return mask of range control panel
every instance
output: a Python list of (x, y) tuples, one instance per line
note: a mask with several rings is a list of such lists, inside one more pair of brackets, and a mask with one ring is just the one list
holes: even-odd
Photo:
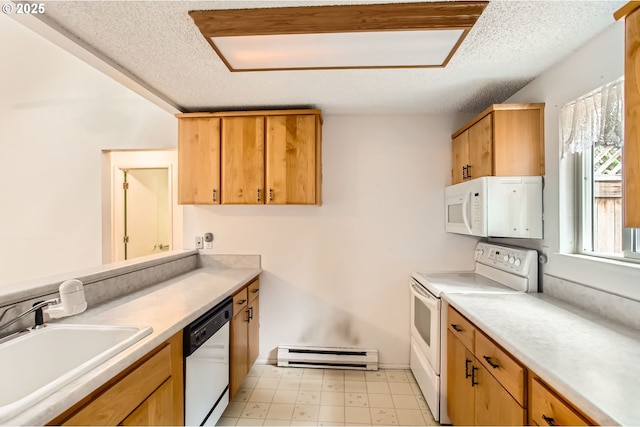
[(528, 276), (534, 267), (537, 272), (537, 264), (538, 254), (536, 250), (521, 248), (517, 248), (493, 244), (489, 243), (479, 242), (476, 247), (475, 254), (475, 262), (490, 266), (494, 268), (522, 276)]

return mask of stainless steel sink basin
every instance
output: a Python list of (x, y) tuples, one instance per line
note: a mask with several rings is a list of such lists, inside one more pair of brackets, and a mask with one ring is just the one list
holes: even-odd
[(28, 332), (21, 336), (0, 344), (0, 378), (2, 382), (0, 389), (0, 422), (11, 418), (24, 409), (34, 404), (151, 333), (152, 327), (77, 325), (49, 325), (42, 329)]

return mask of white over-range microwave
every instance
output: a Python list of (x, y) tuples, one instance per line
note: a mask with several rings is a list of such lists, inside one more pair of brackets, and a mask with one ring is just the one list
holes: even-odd
[(542, 195), (543, 181), (541, 176), (510, 176), (508, 177), (483, 177), (446, 187), (445, 192), (445, 207), (446, 231), (455, 233), (485, 237), (534, 238), (543, 238), (543, 214)]

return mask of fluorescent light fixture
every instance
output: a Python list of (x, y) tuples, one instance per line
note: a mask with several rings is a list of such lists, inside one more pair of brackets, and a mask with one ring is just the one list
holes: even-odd
[(346, 33), (276, 35), (252, 36), (217, 37), (211, 39), (213, 43), (232, 69), (254, 70), (263, 69), (369, 68), (384, 67), (409, 67), (442, 66), (462, 35), (464, 30), (427, 30), (425, 31), (397, 31)]
[(206, 39), (231, 71), (256, 71), (312, 69), (440, 67), (446, 65), (486, 6), (486, 1), (450, 1), (437, 2), (336, 6), (302, 7), (228, 10), (192, 11), (190, 15)]

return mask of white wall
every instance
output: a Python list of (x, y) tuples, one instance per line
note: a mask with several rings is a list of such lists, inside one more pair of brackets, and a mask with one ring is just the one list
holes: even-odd
[(17, 282), (37, 277), (99, 265), (102, 261), (101, 232), (101, 202), (102, 150), (125, 148), (160, 148), (175, 147), (177, 131), (176, 118), (5, 15), (0, 14), (0, 38), (2, 94), (0, 98), (0, 192), (2, 205), (0, 211), (0, 283)]
[[(624, 22), (617, 22), (566, 59), (544, 73), (510, 98), (507, 102), (545, 102), (545, 146), (546, 168), (544, 197), (545, 219), (544, 240), (524, 242), (530, 246), (540, 249), (547, 245), (550, 250), (549, 263), (542, 266), (542, 272), (640, 301), (640, 265), (601, 261), (596, 258), (562, 254), (571, 251), (574, 237), (573, 228), (572, 193), (574, 189), (569, 157), (560, 161), (559, 124), (560, 108), (565, 104), (606, 83), (613, 81), (624, 74)], [(524, 244), (520, 241), (512, 243)]]
[(261, 279), (261, 359), (275, 358), (274, 349), (281, 344), (295, 344), (379, 348), (381, 364), (407, 366), (409, 361), (409, 274), (415, 270), (471, 269), (474, 239), (444, 233), (443, 201), (444, 187), (450, 183), (451, 133), (463, 120), (452, 115), (417, 116), (325, 116), (323, 128), (323, 206), (185, 206), (184, 211), (184, 247), (193, 249), (195, 236), (210, 232), (214, 233), (214, 253), (261, 254), (264, 272)]

